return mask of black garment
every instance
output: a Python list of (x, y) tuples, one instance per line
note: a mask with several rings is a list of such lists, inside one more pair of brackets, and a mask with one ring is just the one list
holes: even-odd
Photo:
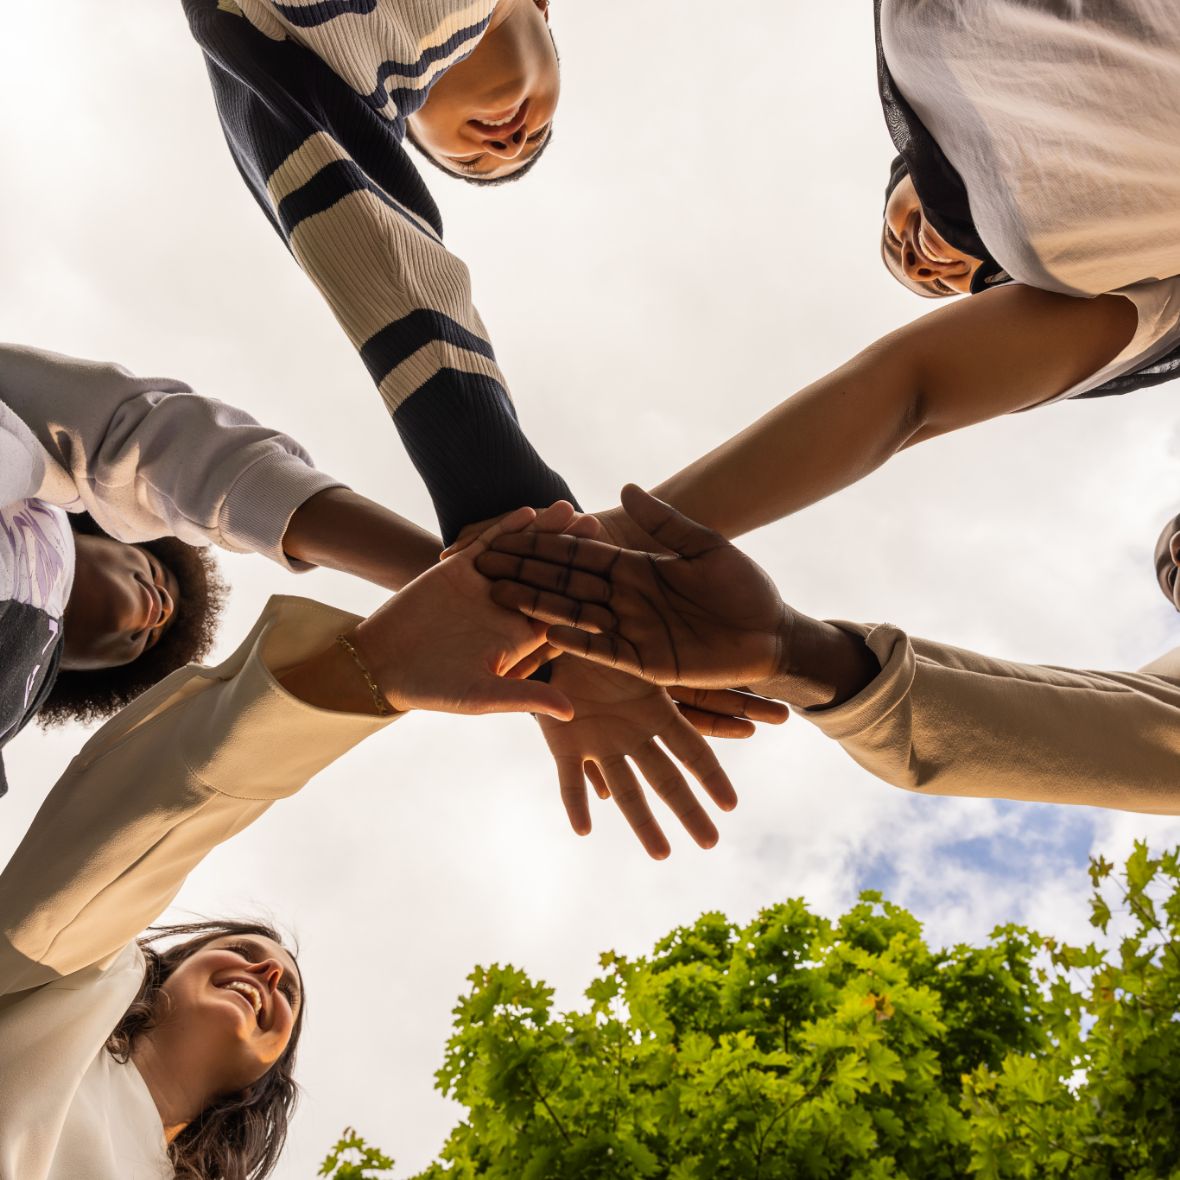
[(51, 692), (57, 677), (61, 655), (61, 625), (38, 607), (15, 601), (0, 602), (0, 651), (4, 652), (0, 672), (0, 797), (8, 791), (2, 749), (40, 711)]

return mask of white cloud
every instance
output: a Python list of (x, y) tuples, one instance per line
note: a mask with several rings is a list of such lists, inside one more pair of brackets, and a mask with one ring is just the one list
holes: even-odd
[[(559, 1003), (576, 1004), (603, 948), (642, 952), (659, 934), (714, 907), (745, 921), (761, 906), (797, 894), (834, 916), (866, 881), (888, 880), (890, 896), (913, 907), (936, 942), (978, 937), (1009, 918), (1084, 938), (1087, 887), (1080, 863), (1087, 845), (1121, 853), (1142, 832), (1161, 845), (1180, 836), (1176, 821), (921, 799), (882, 787), (800, 720), (722, 752), (743, 799), (708, 855), (678, 837), (669, 863), (647, 863), (608, 806), (597, 807), (595, 836), (579, 842), (565, 828), (547, 755), (527, 719), (410, 718), (345, 760), (200, 866), (179, 900), (197, 912), (270, 910), (300, 934), (311, 1005), (301, 1073), (308, 1093), (280, 1177), (306, 1177), (345, 1122), (396, 1154), (406, 1174), (430, 1160), (456, 1114), (431, 1088), (455, 999), (475, 962), (512, 961), (557, 986)], [(526, 183), (486, 194), (436, 179), (452, 247), (464, 257), (530, 437), (592, 508), (608, 504), (623, 481), (663, 477), (898, 323), (924, 310), (884, 276), (875, 247), (889, 147), (876, 101), (868, 7), (603, 0), (553, 6), (566, 80), (554, 149)], [(322, 466), (424, 523), (429, 503), (359, 363), (310, 284), (300, 275), (234, 173), (179, 5), (62, 2), (5, 13), (0, 68), (9, 117), (0, 128), (6, 177), (0, 301), (7, 337), (184, 378), (305, 440)], [(1016, 658), (1119, 668), (1148, 660), (1180, 634), (1152, 582), (1149, 556), (1160, 522), (1174, 510), (1175, 385), (1120, 400), (1051, 407), (916, 449), (859, 487), (750, 539), (748, 546), (802, 609), (831, 616), (894, 621), (918, 633)], [(222, 651), (238, 640), (269, 593), (297, 591), (368, 611), (381, 594), (331, 574), (292, 581), (258, 559), (226, 559), (235, 590)], [(0, 856), (6, 856), (81, 736), (25, 734), (11, 749)]]

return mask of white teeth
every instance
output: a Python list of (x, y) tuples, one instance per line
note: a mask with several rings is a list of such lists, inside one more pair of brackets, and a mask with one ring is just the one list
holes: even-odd
[(224, 986), (225, 990), (232, 990), (248, 998), (254, 1009), (256, 1018), (260, 1015), (262, 1008), (262, 1001), (260, 993), (256, 987), (237, 980), (232, 980)]
[(517, 117), (517, 112), (515, 112), (507, 118), (497, 121), (482, 121), (486, 127), (497, 127), (504, 126), (512, 122)]

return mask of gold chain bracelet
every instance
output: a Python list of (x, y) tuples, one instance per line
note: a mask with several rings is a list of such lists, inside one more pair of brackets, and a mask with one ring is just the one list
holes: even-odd
[(370, 690), (378, 714), (382, 716), (391, 715), (394, 711), (382, 692), (354, 646), (344, 634), (338, 634), (335, 641), (349, 654), (361, 673)]

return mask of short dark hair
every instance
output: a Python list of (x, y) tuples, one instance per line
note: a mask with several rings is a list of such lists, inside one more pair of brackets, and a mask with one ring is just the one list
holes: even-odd
[[(545, 139), (526, 163), (518, 169), (506, 175), (498, 177), (481, 177), (451, 170), (440, 163), (422, 144), (413, 131), (408, 118), (405, 123), (406, 137), (419, 153), (432, 165), (450, 177), (460, 179), (472, 184), (486, 187), (502, 185), (523, 179), (536, 165), (551, 143), (553, 136), (552, 122)], [(551, 26), (548, 31), (553, 45), (555, 57), (560, 69), (560, 55)]]
[[(49, 727), (73, 721), (88, 725), (106, 719), (175, 670), (193, 662), (201, 662), (215, 642), (219, 618), (229, 591), (210, 552), (168, 536), (140, 544), (176, 576), (179, 592), (174, 619), (154, 646), (130, 664), (99, 670), (67, 670), (59, 672), (49, 696), (37, 715), (38, 724)], [(108, 536), (88, 514), (71, 514), (70, 522), (76, 534)]]
[[(223, 1097), (197, 1117), (169, 1145), (169, 1155), (178, 1180), (261, 1180), (272, 1172), (279, 1159), (299, 1092), (292, 1076), (307, 1003), (302, 987), (300, 1003), (286, 1049), (264, 1076), (238, 1094)], [(118, 1062), (129, 1062), (136, 1041), (150, 1031), (166, 1012), (167, 998), (161, 988), (182, 963), (218, 939), (237, 936), (261, 936), (285, 946), (283, 938), (267, 921), (212, 920), (153, 927), (137, 941), (147, 963), (144, 978), (137, 995), (107, 1040), (106, 1048)], [(157, 942), (177, 940), (163, 950), (157, 949)]]

